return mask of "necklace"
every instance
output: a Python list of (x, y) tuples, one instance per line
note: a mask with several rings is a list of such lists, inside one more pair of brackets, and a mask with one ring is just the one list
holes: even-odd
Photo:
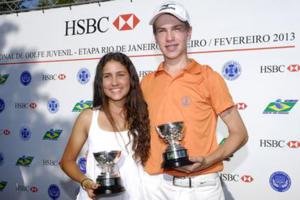
[(127, 147), (130, 141), (129, 131), (128, 130), (127, 135), (129, 138), (129, 142), (126, 144), (125, 140), (121, 132), (125, 132), (120, 130), (128, 129), (127, 128), (126, 123), (123, 121), (125, 121), (124, 117), (124, 113), (122, 110), (119, 112), (109, 111), (116, 117), (112, 117), (112, 119), (115, 123), (115, 125), (113, 129), (116, 129), (116, 131), (114, 131), (114, 134), (118, 143), (119, 147), (129, 155), (129, 151), (128, 147)]
[[(124, 150), (129, 156), (129, 152), (128, 145), (129, 143), (126, 144), (125, 140), (122, 134), (118, 131), (116, 133), (115, 131), (115, 136), (118, 143), (118, 144), (122, 150)], [(129, 133), (128, 131), (127, 134)]]

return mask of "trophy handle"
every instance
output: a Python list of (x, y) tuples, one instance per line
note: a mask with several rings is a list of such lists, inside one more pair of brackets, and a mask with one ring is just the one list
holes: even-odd
[(156, 130), (160, 137), (164, 139), (165, 137), (165, 136), (161, 134), (160, 129), (157, 127), (155, 127)]

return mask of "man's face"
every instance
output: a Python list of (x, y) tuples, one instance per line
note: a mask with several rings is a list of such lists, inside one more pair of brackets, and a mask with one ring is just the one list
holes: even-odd
[(186, 26), (186, 24), (179, 20), (175, 17), (173, 15), (167, 14), (163, 14), (155, 21), (154, 25), (156, 29), (155, 35), (155, 39), (161, 50), (163, 54), (166, 59), (174, 59), (179, 58), (182, 56), (186, 56), (187, 50), (187, 43), (191, 36), (191, 28)]

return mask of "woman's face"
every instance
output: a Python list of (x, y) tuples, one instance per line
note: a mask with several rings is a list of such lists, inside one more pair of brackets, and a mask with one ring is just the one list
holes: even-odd
[(123, 65), (117, 61), (112, 60), (108, 62), (107, 62), (103, 68), (103, 87), (105, 95), (108, 97), (110, 102), (120, 102), (124, 103), (127, 95), (129, 93), (130, 87), (130, 80), (129, 73), (124, 65)]

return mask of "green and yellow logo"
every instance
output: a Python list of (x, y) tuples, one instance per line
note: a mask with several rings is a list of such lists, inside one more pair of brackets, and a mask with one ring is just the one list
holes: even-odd
[(279, 99), (274, 102), (269, 103), (263, 112), (265, 114), (288, 114), (290, 110), (294, 107), (298, 100), (292, 99), (291, 101), (290, 99), (282, 101), (283, 100)]
[(60, 136), (63, 130), (62, 129), (58, 129), (54, 130), (55, 129), (51, 129), (45, 133), (43, 137), (43, 140), (57, 140)]
[(74, 108), (73, 108), (72, 112), (80, 112), (84, 110), (84, 109), (91, 108), (92, 106), (92, 101), (88, 101), (90, 100), (86, 101), (81, 101), (75, 104)]
[(1, 181), (0, 184), (0, 191), (3, 191), (5, 188), (7, 184), (7, 182), (5, 181)]
[(4, 75), (0, 74), (0, 84), (4, 84), (7, 80), (9, 76), (9, 74), (2, 74)]
[(28, 167), (32, 162), (32, 160), (35, 158), (31, 156), (23, 156), (19, 158), (16, 163), (17, 166), (24, 166)]

